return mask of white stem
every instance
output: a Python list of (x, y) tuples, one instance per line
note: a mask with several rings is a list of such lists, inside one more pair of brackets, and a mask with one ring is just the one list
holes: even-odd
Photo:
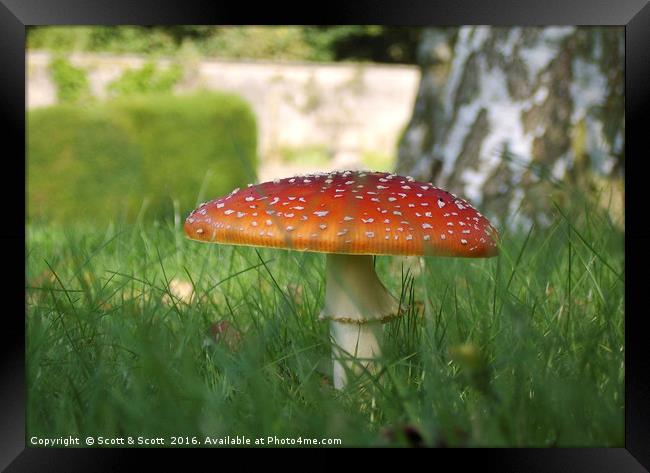
[[(372, 255), (352, 255), (328, 254), (325, 305), (320, 317), (331, 319), (330, 332), (333, 344), (332, 348), (334, 387), (341, 390), (347, 382), (347, 371), (362, 372), (360, 364), (370, 370), (374, 369), (373, 359), (381, 356), (382, 323), (398, 312), (398, 302), (390, 295), (376, 275)], [(357, 358), (356, 363), (351, 357)]]
[(383, 340), (383, 328), (381, 322), (373, 322), (360, 324), (341, 322), (330, 320), (330, 332), (332, 340), (333, 380), (334, 387), (339, 390), (343, 389), (347, 383), (347, 373), (350, 371), (357, 374), (367, 370), (372, 373), (376, 370), (376, 364), (372, 361), (381, 356), (381, 344)]

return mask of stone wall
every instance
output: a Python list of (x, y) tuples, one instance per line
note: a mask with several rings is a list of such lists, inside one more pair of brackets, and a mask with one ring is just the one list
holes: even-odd
[[(395, 156), (399, 137), (410, 118), (420, 78), (419, 68), (415, 66), (403, 66), (343, 63), (324, 64), (261, 62), (206, 61), (194, 61), (189, 68), (191, 72), (177, 87), (178, 94), (202, 88), (229, 91), (239, 94), (250, 103), (257, 116), (259, 132), (259, 154), (264, 164), (277, 162), (281, 149), (325, 148), (331, 157), (330, 168), (359, 166), (362, 153), (373, 153)], [(87, 71), (93, 95), (101, 99), (107, 98), (106, 86), (128, 69), (140, 67), (146, 59), (139, 57), (96, 54), (73, 54), (68, 58), (76, 67), (82, 67)], [(47, 68), (51, 58), (46, 52), (30, 52), (27, 56), (28, 71), (27, 90), (27, 108), (46, 106), (56, 102), (56, 93)], [(276, 172), (269, 168), (260, 173), (272, 178)], [(166, 59), (159, 59), (159, 67), (167, 67), (170, 62)]]

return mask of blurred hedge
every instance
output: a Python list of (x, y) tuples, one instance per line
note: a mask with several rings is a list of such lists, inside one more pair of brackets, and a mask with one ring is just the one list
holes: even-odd
[(227, 94), (205, 92), (190, 96), (146, 96), (100, 104), (87, 108), (70, 105), (61, 105), (28, 111), (27, 154), (28, 215), (30, 219), (62, 222), (76, 220), (98, 222), (118, 219), (132, 221), (138, 218), (168, 218), (174, 216), (174, 201), (182, 215), (194, 208), (198, 201), (212, 198), (255, 180), (256, 158), (256, 122), (250, 107), (239, 97)]

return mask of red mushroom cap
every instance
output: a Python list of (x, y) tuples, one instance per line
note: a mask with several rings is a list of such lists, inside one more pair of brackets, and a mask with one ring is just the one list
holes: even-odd
[(490, 222), (466, 201), (429, 183), (419, 182), (410, 177), (377, 172), (346, 171), (292, 177), (254, 185), (242, 190), (236, 189), (228, 195), (203, 204), (189, 215), (184, 226), (185, 234), (192, 240), (240, 245), (263, 246), (324, 253), (414, 255), (467, 257), (488, 257), (498, 255), (498, 234)]

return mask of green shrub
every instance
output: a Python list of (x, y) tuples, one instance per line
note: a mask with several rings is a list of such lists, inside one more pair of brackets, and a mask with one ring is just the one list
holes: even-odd
[(115, 219), (133, 221), (142, 213), (142, 218), (169, 218), (174, 215), (174, 201), (182, 215), (195, 207), (197, 201), (212, 198), (255, 180), (256, 156), (256, 126), (254, 116), (248, 105), (238, 97), (228, 94), (203, 93), (190, 96), (144, 96), (102, 104), (83, 109), (65, 104), (28, 112), (28, 214), (31, 219), (63, 222), (72, 221), (102, 222)]
[(49, 67), (51, 78), (54, 83), (56, 88), (57, 98), (59, 102), (76, 102), (90, 97), (90, 91), (88, 79), (86, 72), (82, 69), (74, 66), (66, 59), (61, 57), (57, 57), (50, 62)]
[(77, 51), (106, 51), (116, 53), (131, 53), (162, 56), (170, 56), (178, 54), (186, 44), (190, 43), (204, 56), (234, 59), (244, 59), (318, 61), (347, 60), (398, 63), (415, 63), (417, 47), (421, 28), (413, 27), (365, 25), (313, 26), (217, 26), (202, 25), (142, 26), (121, 25), (117, 26), (29, 26), (27, 30), (27, 48), (66, 52)]
[(108, 84), (107, 89), (112, 96), (117, 97), (126, 97), (136, 95), (155, 93), (169, 93), (182, 77), (183, 73), (182, 69), (178, 64), (174, 64), (167, 69), (159, 69), (154, 61), (149, 61), (140, 68), (127, 70), (117, 79)]

